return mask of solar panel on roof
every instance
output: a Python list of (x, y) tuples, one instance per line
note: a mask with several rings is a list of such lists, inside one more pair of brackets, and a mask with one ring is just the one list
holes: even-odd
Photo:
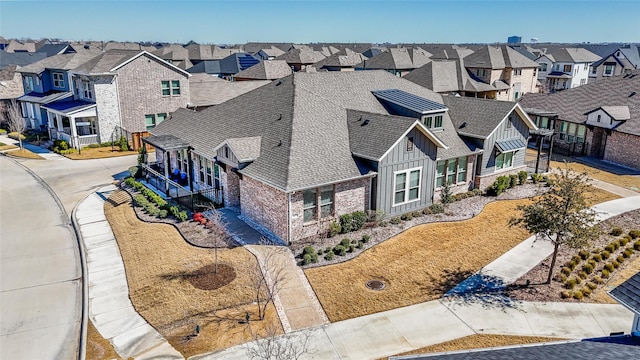
[(404, 91), (396, 89), (388, 89), (386, 90), (378, 90), (372, 91), (373, 95), (382, 100), (390, 102), (416, 112), (422, 113), (447, 110), (447, 107), (444, 105)]

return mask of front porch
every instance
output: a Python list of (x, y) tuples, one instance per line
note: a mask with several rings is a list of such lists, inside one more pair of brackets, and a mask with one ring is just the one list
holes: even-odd
[(49, 135), (51, 140), (64, 140), (73, 148), (80, 149), (85, 146), (92, 144), (100, 143), (97, 114), (96, 109), (97, 104), (78, 100), (71, 101), (60, 101), (51, 103), (44, 106), (47, 111)]

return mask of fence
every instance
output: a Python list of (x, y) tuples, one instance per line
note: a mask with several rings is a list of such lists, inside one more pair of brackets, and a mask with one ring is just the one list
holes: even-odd
[[(116, 126), (113, 131), (111, 137), (111, 142), (115, 145), (113, 146), (118, 146), (120, 139), (124, 137), (126, 139), (128, 146), (130, 150), (138, 151), (143, 145), (142, 138), (150, 136), (150, 133), (146, 131), (142, 132), (131, 132), (119, 126)], [(153, 148), (149, 145), (147, 145), (147, 151), (149, 151)]]

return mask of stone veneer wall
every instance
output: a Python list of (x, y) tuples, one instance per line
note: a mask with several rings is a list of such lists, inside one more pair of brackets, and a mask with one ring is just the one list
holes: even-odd
[(613, 162), (640, 170), (640, 136), (623, 133), (614, 130), (611, 135), (608, 136), (605, 150), (604, 159)]
[(95, 76), (90, 80), (93, 82), (94, 94), (96, 105), (96, 110), (98, 122), (98, 130), (100, 142), (112, 141), (111, 137), (115, 127), (121, 125), (121, 121), (118, 96), (117, 87), (113, 76)]

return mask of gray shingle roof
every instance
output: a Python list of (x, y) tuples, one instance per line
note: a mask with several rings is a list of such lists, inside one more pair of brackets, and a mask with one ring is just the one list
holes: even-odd
[(609, 293), (614, 299), (633, 311), (637, 314), (640, 314), (640, 271), (626, 281), (609, 292)]
[(244, 162), (253, 161), (260, 156), (261, 142), (261, 136), (253, 136), (255, 137), (237, 138), (229, 138), (225, 140), (222, 144), (227, 144), (231, 150), (237, 158), (239, 162)]
[[(223, 103), (198, 112), (179, 110), (151, 131), (154, 135), (173, 134), (190, 142), (198, 153), (213, 159), (213, 148), (230, 138), (262, 136), (260, 157), (240, 171), (247, 176), (257, 179), (285, 191), (291, 191), (363, 176), (351, 153), (347, 117), (347, 109), (385, 115), (390, 115), (371, 91), (382, 88), (396, 88), (436, 102), (442, 102), (442, 97), (438, 94), (384, 71), (353, 72), (297, 73), (249, 92)], [(457, 135), (449, 118), (446, 114), (443, 120), (445, 129), (435, 135), (451, 148), (438, 150), (460, 151), (468, 155), (471, 151)]]
[(444, 60), (433, 61), (417, 69), (404, 76), (404, 78), (411, 81), (440, 93), (456, 92), (458, 91), (477, 92), (494, 91), (498, 89), (494, 86), (483, 82), (478, 79), (472, 74), (470, 74), (464, 66), (464, 60), (459, 59), (453, 60)]
[(3, 50), (0, 50), (0, 69), (3, 69), (10, 65), (25, 66), (36, 62), (46, 58), (48, 56), (43, 53), (32, 53), (24, 52), (12, 53), (8, 53)]
[(99, 55), (82, 64), (74, 69), (75, 72), (86, 74), (97, 74), (108, 73), (112, 69), (128, 60), (141, 53), (141, 50), (124, 50), (117, 49), (113, 50), (110, 50)]
[[(615, 128), (615, 131), (636, 135), (640, 135), (640, 70), (634, 70), (629, 74), (610, 77), (574, 88), (551, 94), (542, 94), (526, 93), (520, 100), (522, 106), (526, 108), (534, 108), (557, 113), (560, 120), (583, 124), (586, 120), (585, 113), (603, 106), (628, 106), (630, 111), (630, 119)], [(637, 94), (631, 95), (634, 91)]]
[(277, 57), (276, 60), (284, 60), (290, 64), (313, 64), (325, 58), (325, 57), (321, 52), (308, 49), (304, 49), (296, 48), (298, 49), (293, 49), (282, 55)]
[(49, 57), (18, 69), (19, 72), (24, 73), (34, 73), (38, 74), (42, 72), (46, 69), (51, 69), (72, 70), (99, 55), (101, 53), (91, 52), (81, 52), (70, 54), (62, 54)]
[(447, 96), (443, 96), (444, 103), (449, 107), (449, 113), (456, 128), (459, 133), (474, 137), (482, 138), (486, 138), (513, 109), (516, 104), (515, 102), (501, 101), (467, 97)]
[(233, 82), (222, 79), (206, 74), (194, 74), (189, 79), (190, 97), (189, 104), (193, 106), (207, 106), (220, 104), (226, 101), (265, 85), (271, 82), (270, 80), (234, 81)]
[(629, 107), (627, 106), (602, 106), (601, 108), (614, 119), (619, 121), (624, 120), (629, 120), (630, 118), (630, 114)]
[(264, 60), (259, 63), (249, 68), (238, 73), (233, 77), (236, 79), (269, 80), (279, 79), (290, 75), (293, 71), (287, 62), (283, 60)]
[(488, 68), (493, 69), (516, 68), (537, 68), (538, 64), (506, 45), (502, 45), (498, 47), (492, 46), (484, 46), (476, 51), (472, 54), (464, 57), (465, 66), (473, 68)]
[(204, 60), (186, 70), (189, 72), (193, 74), (201, 73), (210, 74), (220, 74), (221, 72), (220, 64), (220, 60)]
[(404, 117), (400, 116), (378, 114), (360, 111), (351, 110), (347, 110), (347, 119), (349, 134), (349, 139), (351, 150), (354, 155), (379, 160), (386, 151), (408, 130), (410, 126), (416, 122), (415, 118)]
[(553, 62), (563, 62), (582, 63), (586, 62), (591, 63), (599, 60), (601, 57), (593, 53), (586, 49), (580, 48), (556, 48), (546, 52), (547, 56), (551, 55)]
[(416, 47), (406, 48), (401, 47), (397, 48), (389, 48), (387, 51), (377, 55), (357, 65), (356, 68), (390, 70), (407, 70), (419, 68), (430, 61), (431, 53), (423, 49)]

